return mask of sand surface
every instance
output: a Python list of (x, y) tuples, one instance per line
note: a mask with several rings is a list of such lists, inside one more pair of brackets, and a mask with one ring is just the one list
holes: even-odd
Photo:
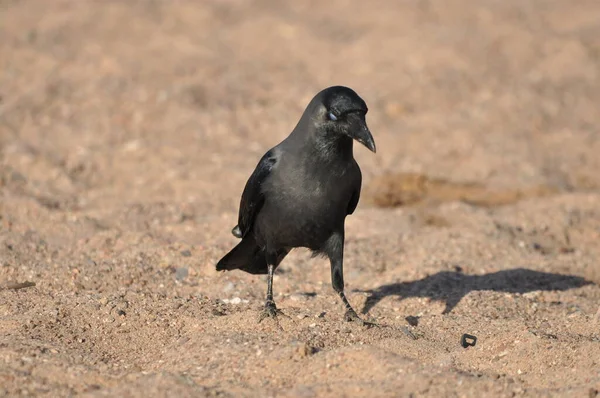
[[(0, 396), (181, 397), (502, 396), (597, 396), (600, 385), (600, 3), (596, 0), (296, 1), (207, 1), (0, 0)], [(263, 153), (289, 134), (310, 98), (323, 87), (340, 84), (354, 88), (369, 104), (368, 122), (377, 143), (377, 155), (357, 146), (354, 153), (363, 170), (364, 193), (356, 213), (347, 219), (345, 277), (349, 299), (363, 317), (381, 325), (370, 329), (343, 321), (343, 307), (331, 288), (329, 264), (299, 249), (288, 256), (274, 278), (275, 301), (290, 318), (256, 323), (266, 288), (265, 277), (235, 272), (217, 274), (213, 265), (237, 241), (231, 234), (243, 185)], [(461, 347), (464, 332), (478, 337), (475, 347)]]

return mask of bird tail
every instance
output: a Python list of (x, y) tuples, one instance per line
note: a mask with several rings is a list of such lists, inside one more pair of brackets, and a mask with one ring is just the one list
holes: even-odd
[(252, 234), (247, 234), (238, 244), (217, 263), (216, 267), (217, 271), (221, 271), (239, 269), (254, 274), (266, 274), (268, 271), (264, 249), (258, 246)]
[[(252, 234), (248, 234), (228, 253), (217, 263), (216, 270), (221, 271), (238, 269), (253, 274), (268, 274), (268, 269), (265, 250), (258, 245)], [(278, 266), (285, 256), (288, 254), (289, 250), (284, 249), (277, 253), (277, 261), (275, 265)]]

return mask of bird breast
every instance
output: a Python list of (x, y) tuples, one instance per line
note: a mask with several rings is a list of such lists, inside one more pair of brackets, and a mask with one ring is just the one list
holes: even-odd
[[(333, 173), (329, 170), (307, 172), (301, 169), (296, 169), (290, 172), (280, 173), (266, 186), (266, 202), (276, 203), (281, 215), (292, 215), (304, 218), (326, 218), (340, 214), (342, 209), (344, 210), (352, 194), (352, 190), (348, 179), (344, 178), (344, 173)], [(285, 176), (285, 180), (280, 176)]]

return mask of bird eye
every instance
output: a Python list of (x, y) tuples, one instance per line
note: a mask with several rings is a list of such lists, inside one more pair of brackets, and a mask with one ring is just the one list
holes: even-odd
[(329, 112), (328, 115), (329, 120), (336, 121), (337, 119), (337, 117), (331, 112)]

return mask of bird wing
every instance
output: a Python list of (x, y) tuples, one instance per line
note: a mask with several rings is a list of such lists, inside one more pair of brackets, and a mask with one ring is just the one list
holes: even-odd
[(269, 175), (277, 160), (272, 151), (268, 151), (261, 159), (247, 182), (242, 195), (240, 204), (238, 222), (238, 226), (241, 232), (241, 237), (246, 236), (251, 229), (255, 219), (263, 204), (265, 199), (262, 190), (262, 185)]
[(357, 176), (355, 184), (355, 188), (348, 204), (347, 213), (348, 215), (353, 214), (359, 202), (360, 198), (361, 189), (362, 181), (362, 175), (360, 169), (356, 163), (356, 169), (357, 171), (356, 176)]
[(355, 210), (358, 204), (360, 197), (360, 187), (359, 189), (354, 191), (348, 205), (347, 212), (348, 215), (352, 215)]

